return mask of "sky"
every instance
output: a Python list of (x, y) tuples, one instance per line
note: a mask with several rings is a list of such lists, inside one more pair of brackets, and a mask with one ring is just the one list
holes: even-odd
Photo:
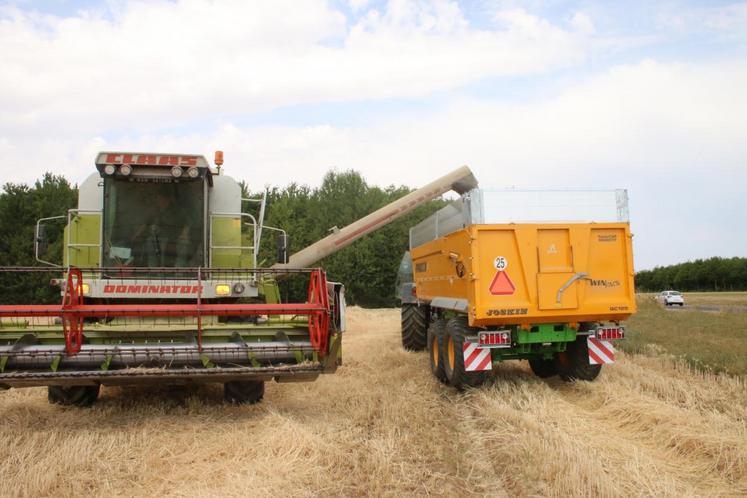
[(328, 170), (358, 170), (370, 184), (419, 186), (463, 164), (470, 165), (482, 186), (497, 188), (628, 188), (636, 270), (712, 256), (747, 256), (747, 2), (646, 1), (602, 2), (559, 0), (502, 1), (386, 0), (174, 0), (170, 1), (0, 0), (0, 182), (31, 183), (48, 170), (78, 183), (93, 172), (96, 151), (113, 150), (195, 153), (211, 158), (215, 149), (225, 151), (225, 173), (247, 182), (253, 190), (296, 182), (316, 186)]

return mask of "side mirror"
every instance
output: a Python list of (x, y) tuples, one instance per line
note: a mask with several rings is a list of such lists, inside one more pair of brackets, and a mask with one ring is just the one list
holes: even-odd
[(287, 264), (289, 261), (289, 248), (290, 242), (289, 238), (287, 234), (283, 232), (277, 235), (277, 262), (281, 264)]
[(46, 227), (45, 225), (39, 224), (37, 226), (35, 242), (37, 255), (44, 254), (48, 247), (48, 243)]

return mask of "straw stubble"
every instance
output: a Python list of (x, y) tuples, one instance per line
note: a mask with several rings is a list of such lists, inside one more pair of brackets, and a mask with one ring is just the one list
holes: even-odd
[(47, 405), (45, 389), (11, 390), (0, 394), (0, 496), (82, 495), (137, 496), (304, 496), (329, 495), (352, 496), (484, 496), (747, 495), (747, 389), (740, 379), (699, 373), (660, 357), (625, 356), (614, 366), (606, 367), (597, 382), (566, 384), (558, 380), (543, 381), (532, 376), (525, 363), (509, 362), (501, 366), (486, 387), (459, 394), (430, 377), (425, 353), (405, 353), (399, 343), (399, 311), (351, 309), (344, 344), (344, 365), (337, 373), (308, 384), (268, 384), (265, 399), (260, 405), (238, 407), (222, 405), (220, 386), (208, 386), (182, 393), (163, 388), (104, 388), (99, 404), (88, 410)]

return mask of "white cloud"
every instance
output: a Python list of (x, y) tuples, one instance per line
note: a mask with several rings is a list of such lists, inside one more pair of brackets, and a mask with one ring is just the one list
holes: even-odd
[(672, 30), (681, 34), (690, 35), (694, 34), (711, 33), (716, 35), (716, 39), (723, 41), (735, 41), (744, 43), (747, 39), (747, 2), (735, 2), (727, 4), (702, 5), (686, 7), (665, 4), (657, 17), (658, 27), (665, 30)]
[(592, 20), (588, 14), (579, 11), (575, 12), (571, 18), (570, 23), (573, 28), (579, 32), (586, 34), (592, 34), (596, 31)]
[(91, 12), (68, 18), (45, 16), (6, 7), (0, 17), (0, 63), (4, 69), (0, 81), (0, 129), (7, 133), (59, 129), (58, 123), (64, 122), (67, 133), (101, 133), (108, 130), (155, 129), (182, 124), (202, 115), (207, 119), (309, 102), (429, 95), (489, 77), (535, 73), (579, 62), (588, 50), (582, 36), (516, 10), (503, 16), (505, 30), (482, 30), (470, 28), (456, 3), (439, 0), (420, 2), (392, 0), (382, 12), (371, 9), (355, 24), (321, 0), (289, 0), (265, 3), (238, 1), (179, 0), (174, 2), (128, 2), (110, 16)]
[(352, 11), (357, 12), (365, 8), (369, 4), (369, 0), (348, 0), (348, 3)]
[[(273, 182), (276, 171), (289, 172), (289, 177), (313, 184), (327, 167), (360, 168), (376, 183), (402, 182), (414, 185), (423, 182), (425, 172), (442, 171), (466, 162), (481, 170), (480, 177), (490, 184), (537, 184), (538, 175), (570, 185), (583, 183), (589, 172), (600, 169), (625, 175), (645, 175), (648, 170), (675, 171), (697, 164), (710, 169), (741, 168), (747, 156), (747, 97), (742, 90), (747, 84), (747, 65), (741, 63), (702, 65), (668, 64), (646, 61), (639, 64), (619, 66), (574, 84), (554, 95), (517, 104), (498, 100), (463, 98), (440, 110), (405, 114), (354, 127), (337, 127), (322, 123), (308, 127), (260, 126), (243, 129), (230, 124), (222, 125), (211, 134), (182, 138), (172, 146), (183, 149), (193, 142), (226, 149), (228, 167), (232, 159), (239, 160), (259, 183)], [(164, 138), (155, 136), (141, 146), (154, 146)]]
[[(740, 193), (747, 179), (747, 97), (742, 90), (747, 84), (747, 64), (679, 65), (645, 61), (639, 64), (620, 66), (567, 87), (556, 95), (518, 104), (484, 99), (464, 99), (437, 111), (404, 115), (354, 127), (338, 127), (325, 124), (304, 127), (266, 126), (243, 128), (227, 123), (208, 133), (182, 137), (158, 136), (128, 137), (120, 142), (108, 144), (111, 148), (182, 150), (226, 150), (226, 173), (247, 181), (253, 189), (295, 181), (316, 185), (330, 167), (358, 169), (371, 183), (420, 185), (462, 164), (470, 164), (484, 186), (516, 186), (630, 188), (638, 266), (643, 267), (700, 256), (737, 254), (747, 246), (747, 232), (735, 232), (730, 214), (747, 210), (747, 202)], [(721, 233), (720, 238), (705, 234)]]

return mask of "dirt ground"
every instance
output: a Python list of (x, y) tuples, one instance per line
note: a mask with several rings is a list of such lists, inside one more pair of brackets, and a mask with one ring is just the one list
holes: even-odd
[(734, 496), (747, 494), (747, 386), (737, 378), (700, 373), (662, 358), (629, 355), (604, 370), (597, 382), (568, 384), (558, 380), (542, 381), (532, 376), (524, 362), (509, 362), (501, 366), (486, 387), (460, 394), (438, 383), (428, 372), (426, 353), (405, 353), (399, 344), (399, 310), (365, 310), (353, 308), (349, 313), (349, 329), (344, 339), (344, 365), (337, 373), (308, 384), (268, 384), (264, 403), (236, 408), (223, 405), (219, 386), (196, 388), (185, 401), (160, 388), (106, 388), (94, 409), (65, 408), (48, 405), (44, 388), (0, 392), (0, 496), (102, 495), (113, 496), (405, 496), (539, 496)]

